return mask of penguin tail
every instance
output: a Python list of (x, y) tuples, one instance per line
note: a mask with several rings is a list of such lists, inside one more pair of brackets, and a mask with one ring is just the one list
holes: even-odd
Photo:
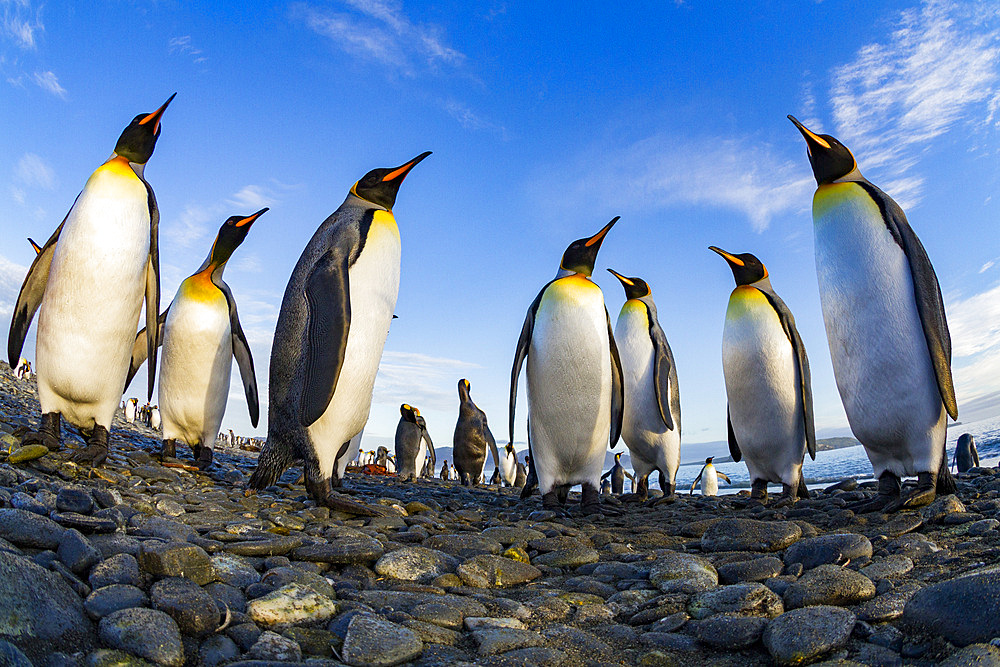
[(526, 483), (522, 489), (520, 495), (520, 499), (524, 500), (530, 497), (536, 488), (536, 484)]
[(797, 495), (799, 499), (810, 499), (810, 494), (803, 476), (800, 474), (797, 490)]
[(943, 495), (954, 494), (957, 490), (957, 486), (955, 480), (950, 471), (947, 460), (946, 450), (942, 455), (942, 461), (939, 468), (936, 486), (936, 492)]
[(278, 450), (283, 448), (270, 446), (270, 440), (264, 446), (259, 456), (257, 466), (247, 484), (249, 488), (261, 490), (276, 483), (281, 474), (291, 465), (292, 459), (286, 452)]

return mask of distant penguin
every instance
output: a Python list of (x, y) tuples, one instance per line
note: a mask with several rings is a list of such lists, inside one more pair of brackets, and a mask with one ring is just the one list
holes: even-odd
[(690, 489), (690, 494), (692, 494), (699, 481), (701, 481), (701, 493), (705, 496), (716, 496), (718, 492), (718, 478), (720, 477), (731, 485), (731, 482), (727, 475), (716, 469), (712, 462), (715, 457), (708, 457), (698, 475), (692, 483)]
[(513, 486), (514, 484), (517, 472), (517, 459), (513, 444), (509, 442), (504, 447), (499, 466), (501, 473), (502, 480), (509, 486)]
[(956, 444), (955, 457), (956, 468), (958, 472), (963, 473), (974, 467), (980, 467), (980, 461), (974, 438), (971, 434), (965, 433), (960, 436)]
[(489, 481), (489, 485), (501, 486), (501, 477), (499, 467), (495, 467), (494, 472)]
[(665, 497), (673, 496), (680, 457), (681, 419), (678, 377), (671, 349), (659, 321), (648, 283), (637, 277), (628, 277), (608, 269), (622, 284), (627, 299), (620, 312), (614, 334), (622, 365), (625, 389), (625, 402), (621, 436), (630, 451), (631, 464), (638, 478), (638, 494), (640, 501), (648, 498), (648, 475), (657, 470), (669, 480), (662, 488)]
[(751, 499), (766, 501), (768, 482), (781, 483), (784, 489), (778, 504), (788, 504), (809, 496), (801, 471), (806, 450), (814, 460), (816, 449), (810, 372), (807, 355), (791, 312), (771, 286), (767, 269), (753, 254), (734, 255), (711, 245), (712, 250), (724, 258), (732, 270), (736, 285), (730, 296), (723, 333), (722, 356), (728, 403), (728, 440), (733, 461), (745, 459), (752, 483)]
[(545, 285), (529, 307), (517, 345), (511, 374), (509, 416), (509, 441), (513, 442), (516, 393), (521, 366), (527, 360), (527, 388), (532, 464), (545, 509), (558, 509), (563, 505), (572, 485), (582, 484), (582, 505), (585, 513), (601, 513), (599, 486), (607, 445), (616, 446), (621, 432), (623, 403), (622, 369), (601, 290), (591, 279), (598, 251), (606, 235), (620, 218), (616, 217), (593, 236), (575, 241), (564, 252), (556, 277)]
[(383, 446), (379, 446), (375, 457), (374, 464), (385, 468), (387, 467), (388, 453), (388, 449)]
[(385, 510), (355, 501), (333, 491), (341, 485), (346, 466), (356, 455), (350, 442), (368, 420), (375, 379), (398, 294), (400, 263), (400, 236), (392, 210), (399, 187), (410, 170), (431, 153), (426, 152), (397, 168), (372, 170), (353, 186), (343, 204), (319, 226), (301, 255), (288, 282), (277, 321), (270, 360), (268, 437), (248, 486), (259, 490), (271, 485), (295, 459), (303, 459), (307, 492), (318, 504), (353, 514), (382, 515)]
[(616, 495), (621, 495), (624, 491), (624, 483), (626, 476), (626, 471), (619, 461), (623, 453), (619, 452), (614, 455), (614, 464), (611, 469), (604, 474), (601, 478), (602, 482), (610, 477), (611, 489), (612, 493)]
[(458, 391), (460, 403), (458, 416), (453, 439), (453, 450), (454, 464), (458, 472), (459, 479), (465, 487), (481, 483), (488, 449), (492, 454), (495, 465), (499, 465), (499, 457), (494, 437), (489, 428), (486, 415), (471, 399), (470, 390), (471, 385), (467, 379), (461, 379), (458, 384)]
[(513, 484), (514, 488), (524, 488), (527, 480), (527, 471), (524, 464), (519, 461), (516, 461), (516, 470), (515, 479)]
[[(256, 428), (259, 417), (259, 401), (252, 354), (238, 317), (236, 301), (229, 286), (223, 279), (223, 272), (234, 251), (242, 244), (255, 221), (269, 209), (265, 208), (248, 216), (232, 216), (222, 224), (206, 258), (196, 272), (182, 281), (173, 300), (158, 320), (159, 332), (157, 337), (163, 346), (157, 397), (162, 408), (164, 429), (161, 456), (174, 458), (178, 439), (192, 448), (198, 469), (205, 470), (212, 466), (214, 440), (220, 429), (229, 397), (232, 363), (234, 357), (239, 367), (252, 425)], [(126, 386), (146, 357), (146, 330), (142, 329), (136, 337)]]
[(601, 495), (607, 496), (612, 495), (612, 484), (610, 480), (604, 477), (601, 484)]
[(398, 478), (405, 482), (416, 481), (419, 473), (425, 464), (424, 456), (421, 456), (422, 450), (426, 451), (427, 447), (424, 441), (431, 442), (425, 428), (419, 422), (419, 410), (405, 403), (400, 406), (401, 417), (395, 433), (395, 453), (398, 464)]
[[(937, 492), (953, 493), (956, 487), (947, 464), (945, 448), (947, 418), (958, 414), (951, 368), (951, 342), (939, 283), (927, 253), (897, 203), (862, 176), (852, 153), (831, 135), (817, 135), (789, 116), (806, 141), (809, 160), (818, 185), (813, 201), (815, 256), (820, 295), (835, 377), (852, 432), (864, 446), (880, 484), (877, 497), (851, 508), (858, 512), (920, 507), (933, 501)], [(900, 476), (918, 476), (917, 487), (901, 497)]]
[(162, 422), (161, 417), (161, 413), (158, 406), (154, 406), (151, 410), (150, 419), (150, 427), (155, 430), (159, 430)]
[(441, 470), (440, 475), (440, 479), (446, 481), (451, 479), (451, 470), (448, 461), (444, 460)]
[(395, 474), (397, 471), (396, 463), (396, 459), (394, 455), (388, 455), (386, 462), (386, 469), (387, 473), (391, 474)]
[(127, 423), (132, 424), (137, 420), (138, 399), (134, 398), (129, 398), (126, 402), (124, 411), (124, 415)]
[[(147, 327), (155, 328), (159, 309), (158, 211), (153, 191), (142, 175), (160, 134), (160, 120), (173, 95), (157, 111), (136, 116), (120, 135), (112, 156), (92, 173), (67, 215), (36, 256), (23, 283), (13, 312), (8, 339), (8, 359), (17, 360), (35, 312), (39, 313), (36, 342), (38, 394), (42, 415), (39, 431), (28, 431), (22, 444), (41, 443), (52, 449), (59, 449), (62, 417), (86, 434), (87, 446), (73, 453), (73, 462), (99, 466), (108, 456), (108, 433), (121, 396), (131, 349), (144, 300)], [(148, 395), (152, 395), (156, 362), (155, 337), (149, 337)]]
[(14, 370), (15, 377), (21, 380), (29, 380), (31, 377), (32, 371), (30, 362), (22, 356)]

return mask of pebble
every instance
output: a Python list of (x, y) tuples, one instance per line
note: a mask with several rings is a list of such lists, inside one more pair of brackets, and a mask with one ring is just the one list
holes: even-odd
[(332, 540), (325, 544), (316, 544), (306, 545), (296, 548), (292, 555), (298, 560), (312, 562), (318, 562), (339, 565), (360, 565), (372, 563), (379, 559), (385, 551), (383, 544), (376, 539), (363, 536), (350, 536)]
[(143, 590), (135, 586), (120, 584), (110, 584), (110, 585), (95, 589), (84, 601), (84, 607), (88, 615), (94, 620), (98, 620), (114, 612), (124, 609), (135, 607), (149, 607), (149, 598)]
[(478, 588), (504, 588), (518, 585), (537, 579), (542, 573), (538, 568), (530, 564), (497, 556), (485, 555), (471, 557), (457, 567), (457, 574), (466, 585)]
[(663, 593), (684, 593), (691, 594), (714, 589), (718, 584), (718, 572), (708, 559), (696, 555), (677, 552), (664, 552), (658, 557), (650, 571), (649, 581)]
[(697, 626), (696, 635), (700, 641), (714, 648), (732, 650), (738, 650), (751, 646), (760, 640), (765, 628), (768, 624), (768, 618), (756, 616), (741, 616), (727, 613), (714, 616), (700, 622)]
[(789, 521), (764, 521), (742, 518), (725, 518), (711, 524), (701, 537), (701, 548), (707, 552), (736, 551), (773, 552), (786, 548), (798, 540), (802, 534), (801, 526)]
[(786, 549), (783, 560), (786, 565), (793, 563), (801, 563), (804, 568), (808, 570), (824, 564), (844, 564), (848, 561), (871, 557), (873, 552), (872, 545), (868, 538), (862, 535), (847, 533), (843, 534), (831, 534), (800, 540)]
[(524, 648), (545, 646), (545, 638), (537, 632), (511, 628), (487, 628), (473, 631), (472, 635), (477, 647), (479, 655), (491, 655)]
[(771, 556), (759, 557), (718, 566), (717, 570), (720, 581), (725, 584), (731, 584), (745, 582), (760, 582), (781, 574), (784, 564), (781, 559)]
[(156, 577), (187, 577), (200, 586), (211, 582), (215, 575), (209, 555), (200, 547), (184, 542), (163, 542), (147, 541), (142, 543), (137, 560), (141, 571)]
[(754, 582), (721, 587), (715, 590), (698, 594), (691, 599), (687, 606), (687, 613), (694, 619), (702, 619), (718, 614), (732, 614), (762, 616), (772, 618), (782, 614), (784, 610), (782, 599), (764, 585)]
[(153, 607), (170, 615), (174, 620), (183, 634), (198, 637), (202, 637), (212, 632), (219, 626), (220, 612), (213, 598), (202, 588), (189, 579), (179, 578), (165, 578), (153, 585), (150, 591), (150, 600)]
[(849, 611), (838, 607), (820, 605), (790, 611), (768, 622), (763, 634), (763, 642), (775, 662), (780, 665), (796, 665), (809, 663), (846, 643), (850, 637), (856, 621), (855, 615)]
[(65, 529), (57, 523), (47, 517), (24, 509), (8, 508), (0, 508), (0, 538), (8, 541), (19, 546), (43, 549), (57, 549), (59, 541)]
[(337, 614), (337, 603), (309, 588), (292, 583), (248, 603), (247, 611), (251, 619), (259, 624), (267, 626), (284, 626), (306, 621), (313, 622), (325, 620)]

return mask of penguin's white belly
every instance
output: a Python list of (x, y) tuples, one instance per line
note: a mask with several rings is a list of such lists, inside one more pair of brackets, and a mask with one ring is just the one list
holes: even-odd
[(89, 429), (96, 423), (108, 428), (120, 401), (144, 296), (150, 237), (149, 213), (145, 186), (126, 165), (127, 175), (121, 170), (104, 166), (94, 172), (66, 220), (57, 243), (39, 313), (36, 349), (39, 399), (43, 413), (58, 412), (72, 424)]
[(707, 468), (703, 471), (701, 483), (701, 491), (704, 496), (716, 496), (718, 493), (718, 475), (713, 466)]
[(428, 458), (427, 454), (428, 452), (426, 442), (423, 438), (421, 438), (418, 450), (415, 459), (415, 463), (414, 470), (417, 476), (419, 477), (423, 471), (425, 463), (426, 463)]
[(607, 323), (602, 294), (597, 286), (584, 278), (570, 277), (556, 281), (548, 287), (538, 309), (527, 359), (527, 387), (533, 460), (541, 492), (546, 493), (555, 485), (589, 483), (597, 489), (609, 440), (612, 379)]
[[(648, 316), (644, 305), (633, 306), (628, 302), (619, 317), (615, 331), (615, 336), (623, 371), (625, 400), (623, 417), (622, 438), (629, 449), (633, 467), (640, 477), (648, 474), (655, 469), (662, 469), (673, 483), (680, 460), (680, 435), (679, 428), (668, 430), (659, 411), (659, 404), (656, 397), (654, 379), (655, 350), (649, 334)], [(670, 385), (671, 399), (677, 387)], [(678, 423), (677, 415), (673, 415), (674, 423)]]
[(228, 303), (222, 292), (212, 286), (217, 298), (210, 300), (183, 297), (183, 284), (170, 307), (164, 327), (164, 339), (158, 390), (158, 399), (162, 418), (164, 439), (179, 439), (191, 446), (198, 444), (212, 446), (220, 429), (229, 395), (233, 355)]
[(351, 438), (364, 427), (369, 415), (374, 383), (398, 294), (400, 258), (400, 239), (394, 222), (389, 225), (381, 221), (387, 213), (376, 212), (364, 249), (349, 271), (351, 321), (343, 364), (334, 394), (325, 413), (308, 428), (309, 437), (316, 450), (321, 472), (325, 474), (332, 472), (336, 454), (345, 442), (351, 441), (347, 453), (337, 461), (337, 477), (343, 477), (347, 464), (357, 456), (359, 443)]
[(723, 363), (731, 423), (752, 479), (759, 479), (790, 484), (797, 482), (805, 450), (804, 418), (796, 359), (791, 343), (781, 325), (779, 317), (764, 295), (754, 287), (738, 287), (731, 296), (723, 337)]
[(516, 476), (516, 459), (514, 455), (505, 451), (505, 455), (501, 462), (501, 475), (505, 483), (509, 486), (513, 486)]
[(857, 185), (837, 184), (838, 190), (818, 192), (814, 204), (816, 266), (824, 320), (837, 384), (853, 433), (865, 446), (877, 475), (888, 468), (898, 475), (912, 475), (922, 471), (937, 471), (942, 454), (945, 436), (945, 413), (917, 307), (908, 260), (881, 218), (877, 205)]
[(134, 423), (136, 416), (136, 407), (130, 401), (126, 403), (126, 405), (124, 412), (127, 423)]

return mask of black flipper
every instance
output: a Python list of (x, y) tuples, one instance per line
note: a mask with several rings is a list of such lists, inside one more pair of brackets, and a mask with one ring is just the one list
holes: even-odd
[(161, 342), (159, 326), (157, 326), (160, 300), (160, 285), (158, 239), (159, 212), (154, 193), (150, 185), (146, 182), (141, 173), (136, 174), (146, 187), (150, 221), (150, 239), (149, 252), (146, 276), (145, 297), (146, 330), (155, 332), (154, 336), (147, 336), (147, 368), (148, 378), (147, 387), (148, 391), (147, 400), (151, 400), (155, 380), (157, 357), (157, 349)]
[(776, 312), (793, 349), (799, 371), (800, 383), (800, 389), (803, 400), (803, 415), (807, 450), (814, 461), (816, 456), (816, 440), (814, 418), (814, 411), (811, 387), (811, 374), (808, 359), (803, 342), (797, 330), (793, 315), (785, 303), (771, 290), (758, 288), (765, 296)]
[(909, 264), (915, 300), (942, 400), (948, 414), (953, 420), (957, 419), (958, 409), (951, 369), (951, 341), (938, 279), (924, 247), (910, 226), (903, 211), (894, 200), (868, 181), (857, 182), (878, 205), (888, 228), (906, 256)]
[(730, 479), (726, 474), (721, 472), (721, 471), (716, 470), (716, 472), (717, 476), (726, 481), (726, 483), (731, 484), (731, 480)]
[(689, 495), (693, 495), (693, 492), (696, 487), (698, 483), (701, 479), (706, 466), (703, 466), (698, 475), (692, 483), (689, 491)]
[[(123, 389), (123, 394), (125, 393), (142, 364), (146, 361), (148, 350), (148, 342), (145, 327), (137, 333), (132, 349), (130, 365)], [(162, 345), (163, 341), (163, 330), (165, 322), (170, 305), (160, 315), (157, 320), (157, 337), (158, 345)]]
[(498, 470), (500, 465), (498, 449), (493, 435), (488, 425), (488, 421), (484, 412), (480, 411), (481, 417), (482, 434), (493, 457), (495, 466)]
[(621, 435), (624, 409), (624, 390), (623, 373), (619, 353), (614, 338), (613, 331), (608, 312), (605, 307), (611, 359), (612, 387), (610, 444), (611, 448), (615, 448)]
[(551, 280), (542, 288), (528, 308), (516, 349), (511, 374), (509, 409), (509, 442), (514, 442), (513, 435), (518, 378), (523, 362), (527, 356), (531, 341), (536, 313), (542, 298), (546, 290), (555, 280)]
[(300, 422), (307, 427), (316, 421), (326, 410), (334, 394), (344, 360), (351, 317), (348, 268), (349, 253), (334, 246), (318, 260), (306, 280), (305, 289), (308, 311), (307, 337), (305, 355), (305, 380), (300, 407)]
[(428, 449), (430, 456), (431, 466), (436, 466), (436, 454), (433, 445), (432, 441), (426, 428), (422, 428), (421, 432), (421, 436), (427, 443)]
[[(671, 349), (667, 341), (665, 334), (659, 324), (655, 308), (650, 303), (646, 303), (650, 335), (654, 349), (654, 388), (661, 417), (668, 430), (674, 430), (675, 426), (671, 412), (672, 403), (676, 402), (679, 407), (679, 392), (676, 369)], [(675, 400), (671, 402), (670, 395), (670, 387), (672, 383), (674, 388)]]
[(40, 305), (47, 283), (49, 272), (57, 241), (69, 212), (35, 257), (25, 277), (12, 315), (8, 338), (8, 360), (11, 367), (15, 367), (19, 361), (25, 339), (32, 320)]
[(233, 354), (239, 367), (248, 405), (252, 426), (257, 427), (260, 411), (257, 385), (253, 360), (250, 349), (238, 317), (236, 302), (227, 285), (222, 281), (219, 287), (226, 297), (229, 307), (231, 334)]
[(727, 407), (727, 425), (729, 449), (734, 462), (740, 462), (742, 458), (742, 454), (739, 448), (738, 444), (732, 425), (728, 404)]
[(538, 478), (535, 470), (534, 457), (532, 449), (530, 425), (529, 420), (527, 427), (528, 454), (529, 458), (526, 482), (520, 493), (520, 499), (528, 499), (538, 486)]

